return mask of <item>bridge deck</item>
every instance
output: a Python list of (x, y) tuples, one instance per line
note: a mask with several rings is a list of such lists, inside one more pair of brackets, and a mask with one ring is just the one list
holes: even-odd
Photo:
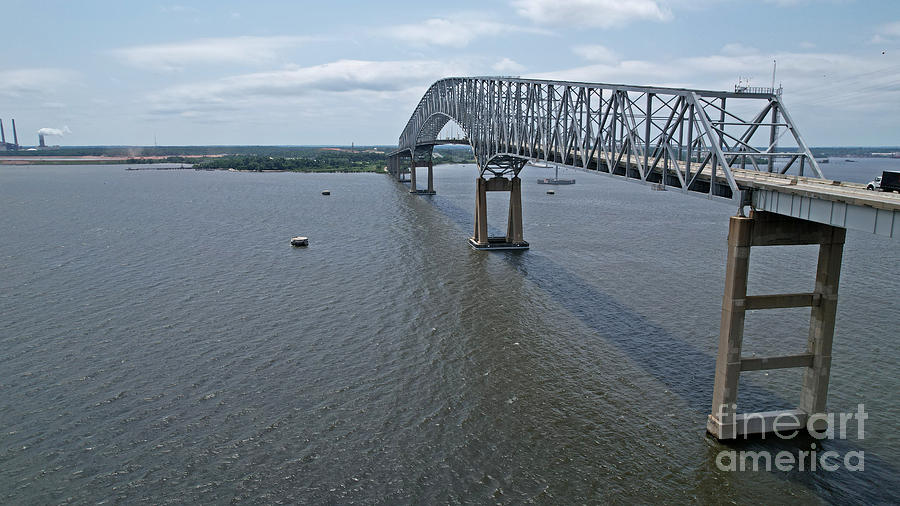
[[(742, 190), (752, 190), (752, 202), (755, 208), (820, 223), (873, 233), (889, 237), (900, 237), (900, 194), (870, 191), (862, 184), (809, 177), (788, 175), (742, 169), (731, 165), (730, 170), (736, 184)], [(608, 153), (601, 150), (590, 161), (594, 168), (586, 169), (580, 165), (583, 160), (570, 158), (570, 163), (557, 162), (561, 157), (552, 152), (544, 156), (533, 158), (526, 155), (511, 154), (576, 169), (619, 177), (630, 181), (643, 182), (633, 170), (641, 165), (643, 158), (630, 155), (621, 156), (618, 163), (620, 169), (624, 168), (625, 174), (614, 174), (606, 167)], [(690, 172), (691, 179), (696, 174), (699, 181), (708, 182), (713, 175), (708, 164), (697, 174), (696, 169)], [(677, 161), (677, 170), (685, 175), (686, 161)], [(715, 179), (723, 185), (727, 185), (726, 179), (719, 171)], [(656, 166), (650, 171), (658, 176), (662, 170)], [(669, 167), (670, 174), (674, 173), (675, 167)], [(696, 192), (684, 192), (689, 194), (704, 195)], [(669, 188), (679, 188), (670, 184)]]
[(889, 237), (900, 237), (900, 194), (868, 191), (863, 184), (834, 181), (824, 179), (787, 176), (736, 169), (732, 169), (736, 181), (741, 188), (751, 188), (754, 207), (758, 209), (830, 225), (873, 233)]
[[(743, 190), (752, 190), (752, 203), (757, 209), (825, 224), (873, 233), (889, 237), (900, 237), (900, 194), (870, 191), (863, 184), (800, 176), (785, 175), (730, 167), (731, 172), (739, 188)], [(642, 159), (627, 154), (620, 160), (619, 165), (635, 167)], [(699, 173), (699, 179), (707, 181), (711, 178), (711, 169), (707, 166)], [(605, 151), (594, 157), (596, 162), (605, 167)], [(684, 173), (685, 162), (678, 161), (678, 168)], [(716, 179), (725, 184), (725, 178), (719, 172)], [(560, 163), (560, 165), (583, 169), (579, 167)], [(602, 174), (610, 174), (604, 170), (597, 170)], [(660, 169), (653, 169), (656, 174), (660, 174)], [(629, 180), (640, 181), (629, 176)]]

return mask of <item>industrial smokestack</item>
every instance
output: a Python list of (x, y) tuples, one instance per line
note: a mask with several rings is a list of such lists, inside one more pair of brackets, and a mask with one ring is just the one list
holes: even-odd
[(18, 149), (18, 144), (16, 128), (14, 119), (12, 119), (12, 125), (14, 137), (14, 143), (15, 149)]
[(0, 143), (4, 144), (4, 146), (6, 142), (5, 139), (5, 133), (3, 129), (2, 119), (0, 119)]
[(46, 147), (45, 142), (44, 134), (42, 133), (40, 134), (39, 135), (39, 147), (44, 148), (42, 147)]

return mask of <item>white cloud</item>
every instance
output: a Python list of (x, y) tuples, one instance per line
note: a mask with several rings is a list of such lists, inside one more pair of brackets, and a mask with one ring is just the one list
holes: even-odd
[(880, 25), (876, 30), (875, 34), (871, 40), (872, 43), (882, 43), (895, 41), (900, 38), (900, 21)]
[(413, 87), (420, 94), (432, 82), (442, 77), (465, 74), (460, 66), (445, 62), (423, 60), (387, 61), (340, 60), (335, 62), (320, 65), (238, 75), (208, 82), (201, 82), (170, 87), (150, 96), (149, 101), (154, 112), (164, 114), (190, 115), (202, 110), (213, 112), (242, 107), (250, 103), (273, 102), (283, 103), (292, 100), (339, 95), (346, 97), (353, 107), (366, 108), (366, 101), (352, 100), (354, 94), (363, 94), (370, 98), (405, 92)]
[(609, 63), (617, 60), (618, 56), (616, 53), (602, 45), (581, 45), (572, 48), (573, 52), (588, 61)]
[(790, 7), (802, 4), (807, 2), (807, 0), (764, 0), (765, 3), (774, 4), (780, 7)]
[(671, 11), (656, 0), (512, 0), (511, 4), (519, 15), (537, 23), (563, 26), (612, 28), (622, 26), (632, 21), (646, 20), (653, 21), (667, 21), (672, 18)]
[(753, 86), (771, 86), (772, 58), (777, 59), (778, 66), (776, 86), (783, 82), (786, 102), (818, 110), (824, 107), (833, 111), (880, 111), (885, 114), (891, 113), (900, 114), (900, 69), (887, 65), (879, 56), (867, 57), (836, 53), (790, 52), (772, 55), (753, 52), (735, 55), (727, 51), (717, 54), (661, 60), (629, 60), (601, 63), (527, 76), (534, 78), (606, 83), (727, 90), (732, 89), (739, 76), (751, 75)]
[(732, 56), (740, 56), (747, 55), (756, 54), (759, 52), (756, 48), (748, 46), (738, 43), (731, 43), (724, 45), (720, 51), (722, 54)]
[(37, 95), (48, 94), (70, 86), (77, 75), (74, 72), (62, 69), (46, 68), (31, 68), (0, 71), (0, 96), (5, 96), (15, 98), (31, 95)]
[(203, 65), (227, 63), (254, 64), (273, 62), (280, 51), (301, 45), (311, 39), (294, 36), (279, 36), (263, 37), (241, 36), (229, 38), (205, 38), (177, 43), (135, 46), (112, 50), (114, 55), (127, 64), (140, 68), (166, 71), (179, 70), (189, 65)]
[(377, 33), (415, 45), (425, 45), (454, 47), (458, 48), (466, 46), (475, 39), (485, 36), (494, 36), (518, 32), (541, 34), (548, 34), (543, 30), (517, 26), (512, 23), (504, 23), (480, 19), (487, 16), (481, 13), (472, 13), (445, 18), (433, 18), (417, 23), (390, 26), (377, 31)]
[(200, 11), (193, 7), (182, 5), (176, 4), (174, 5), (164, 5), (160, 6), (160, 11), (167, 14), (188, 13), (196, 13)]
[(518, 73), (525, 69), (525, 66), (509, 58), (504, 58), (492, 65), (492, 69), (497, 72), (509, 74), (513, 74)]
[(792, 7), (816, 3), (823, 3), (836, 4), (847, 3), (854, 0), (763, 0), (765, 3), (772, 4), (778, 7)]

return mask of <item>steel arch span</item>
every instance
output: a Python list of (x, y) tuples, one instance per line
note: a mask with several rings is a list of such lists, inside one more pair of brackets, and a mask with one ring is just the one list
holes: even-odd
[[(452, 119), (466, 132), (482, 176), (487, 171), (496, 176), (515, 175), (528, 161), (539, 160), (608, 174), (635, 181), (659, 184), (688, 193), (741, 202), (742, 195), (733, 173), (738, 170), (823, 178), (823, 174), (776, 91), (769, 88), (737, 88), (734, 92), (493, 77), (455, 77), (440, 80), (431, 85), (418, 104), (401, 135), (394, 156), (428, 157), (442, 128)], [(392, 172), (403, 171), (396, 159), (389, 166)]]

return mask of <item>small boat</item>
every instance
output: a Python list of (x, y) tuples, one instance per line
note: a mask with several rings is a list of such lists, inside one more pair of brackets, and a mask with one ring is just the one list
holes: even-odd
[(547, 189), (546, 194), (550, 195), (554, 195), (555, 193), (555, 191), (553, 190), (548, 190)]
[(558, 164), (555, 167), (555, 178), (542, 178), (537, 180), (538, 185), (539, 184), (564, 185), (575, 184), (575, 179), (558, 179)]
[(322, 195), (327, 196), (331, 194), (330, 190), (323, 190), (321, 193)]
[(303, 236), (296, 236), (291, 239), (291, 245), (295, 247), (304, 247), (308, 246), (308, 238)]

